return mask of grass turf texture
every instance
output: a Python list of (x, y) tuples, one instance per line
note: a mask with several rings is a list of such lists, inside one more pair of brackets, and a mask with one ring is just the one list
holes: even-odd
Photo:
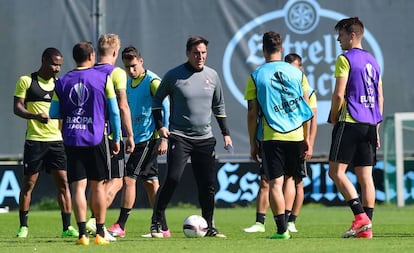
[[(75, 245), (75, 239), (60, 238), (61, 228), (60, 214), (59, 210), (47, 211), (31, 211), (29, 218), (29, 236), (23, 239), (15, 237), (18, 227), (18, 212), (14, 211), (4, 214), (0, 214), (0, 251), (5, 253), (12, 252), (36, 253), (57, 252), (138, 252), (143, 253), (148, 252), (167, 253), (178, 252), (235, 252), (239, 253), (268, 252), (384, 252), (413, 252), (414, 246), (414, 205), (402, 208), (385, 205), (377, 206), (375, 210), (373, 228), (374, 238), (370, 240), (364, 239), (344, 239), (340, 238), (342, 234), (351, 224), (353, 217), (348, 207), (328, 207), (317, 205), (305, 205), (296, 223), (299, 233), (292, 233), (293, 238), (289, 240), (271, 240), (267, 238), (275, 232), (275, 225), (269, 210), (267, 214), (266, 232), (251, 234), (242, 232), (243, 228), (253, 224), (255, 216), (255, 207), (216, 209), (215, 218), (217, 228), (228, 237), (226, 238), (186, 238), (182, 231), (182, 221), (191, 214), (200, 214), (200, 210), (192, 207), (187, 208), (177, 207), (167, 209), (167, 216), (172, 234), (171, 238), (158, 239), (154, 238), (140, 238), (141, 234), (148, 233), (151, 211), (147, 209), (134, 209), (128, 220), (126, 237), (106, 246), (94, 245), (92, 240), (90, 246), (83, 246)], [(110, 209), (107, 214), (107, 228), (115, 221), (118, 215), (118, 209)], [(77, 226), (72, 214), (72, 225)]]

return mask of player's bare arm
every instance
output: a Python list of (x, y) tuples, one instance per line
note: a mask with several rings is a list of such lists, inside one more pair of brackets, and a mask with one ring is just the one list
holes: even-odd
[(33, 119), (37, 120), (42, 123), (46, 124), (49, 120), (49, 116), (47, 114), (43, 113), (35, 114), (28, 111), (25, 106), (25, 100), (24, 98), (14, 97), (14, 105), (13, 110), (14, 108), (14, 114), (22, 118), (27, 119)]
[(258, 117), (258, 103), (256, 99), (252, 99), (254, 100), (248, 100), (248, 104), (247, 121), (249, 136), (250, 147), (250, 151), (251, 159), (252, 159), (257, 162), (259, 161), (259, 152), (258, 145), (256, 140), (256, 136)]

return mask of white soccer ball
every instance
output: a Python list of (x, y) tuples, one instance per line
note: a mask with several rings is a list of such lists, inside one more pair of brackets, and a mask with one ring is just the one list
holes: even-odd
[(193, 238), (204, 237), (207, 232), (207, 230), (208, 226), (206, 221), (202, 216), (196, 215), (191, 215), (184, 220), (183, 225), (183, 231), (185, 236), (189, 238)]

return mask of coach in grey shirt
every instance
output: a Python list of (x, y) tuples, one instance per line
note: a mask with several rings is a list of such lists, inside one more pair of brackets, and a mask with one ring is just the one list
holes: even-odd
[[(211, 117), (213, 112), (223, 135), (225, 147), (232, 147), (232, 142), (226, 122), (225, 106), (221, 82), (215, 70), (204, 65), (207, 57), (208, 41), (200, 36), (194, 36), (187, 40), (186, 48), (187, 62), (167, 72), (162, 81), (153, 99), (153, 113), (157, 130), (162, 138), (168, 138), (169, 142), (167, 157), (168, 170), (166, 179), (159, 190), (155, 205), (152, 220), (151, 231), (152, 237), (169, 237), (170, 235), (165, 216), (165, 210), (180, 180), (189, 157), (190, 158), (194, 175), (198, 188), (198, 196), (203, 216), (207, 222), (208, 228), (206, 236), (226, 237), (215, 228), (213, 220), (215, 191), (214, 186), (216, 176), (214, 167), (215, 159), (215, 148), (216, 140), (213, 135), (211, 127)], [(170, 129), (164, 127), (161, 114), (162, 102), (167, 95), (170, 99)]]

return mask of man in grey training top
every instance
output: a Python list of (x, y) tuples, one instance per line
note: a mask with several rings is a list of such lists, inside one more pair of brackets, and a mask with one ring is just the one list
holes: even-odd
[[(202, 215), (208, 223), (208, 230), (206, 236), (219, 237), (226, 237), (215, 228), (213, 218), (215, 188), (214, 190), (215, 174), (214, 164), (215, 160), (215, 147), (216, 141), (211, 128), (211, 117), (213, 113), (217, 120), (224, 138), (225, 147), (231, 147), (232, 141), (227, 127), (223, 93), (220, 79), (215, 70), (204, 65), (207, 57), (208, 41), (200, 36), (194, 36), (187, 39), (186, 50), (187, 62), (167, 72), (162, 81), (153, 99), (153, 113), (157, 130), (162, 138), (168, 138), (169, 142), (167, 156), (168, 169), (166, 178), (158, 192), (153, 212), (151, 231), (151, 236), (161, 238), (170, 236), (165, 216), (165, 210), (180, 180), (189, 156), (191, 159), (192, 167), (198, 190), (198, 196), (202, 211)], [(164, 126), (161, 112), (162, 102), (167, 95), (170, 99), (170, 113), (169, 130)]]

